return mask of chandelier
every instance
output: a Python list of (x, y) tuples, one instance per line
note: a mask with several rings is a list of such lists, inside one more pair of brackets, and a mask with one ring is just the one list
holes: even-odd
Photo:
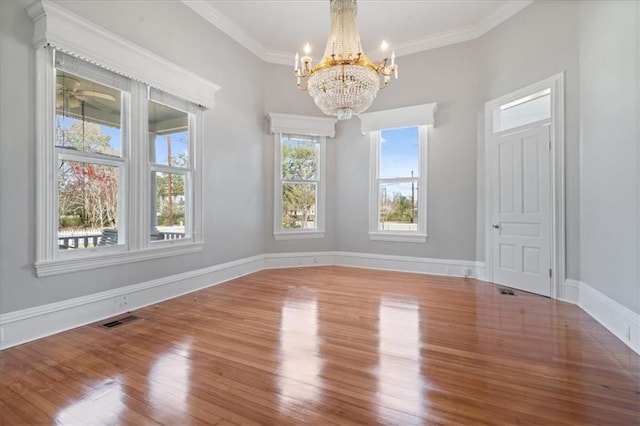
[[(375, 65), (363, 52), (356, 22), (357, 7), (356, 0), (330, 0), (331, 27), (323, 58), (317, 65), (312, 66), (309, 43), (305, 47), (302, 59), (296, 52), (294, 73), (297, 78), (297, 88), (308, 92), (322, 112), (328, 115), (336, 116), (338, 120), (346, 120), (351, 118), (353, 114), (360, 114), (370, 107), (379, 89), (386, 88), (393, 74), (397, 80), (398, 67), (395, 63), (395, 56), (393, 52), (390, 60), (385, 58)], [(382, 49), (387, 50), (387, 44), (383, 41)]]

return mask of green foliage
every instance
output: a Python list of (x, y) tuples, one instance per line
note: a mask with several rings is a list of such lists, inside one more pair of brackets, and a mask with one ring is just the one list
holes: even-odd
[[(171, 226), (184, 221), (185, 214), (184, 209), (184, 199), (185, 187), (184, 176), (180, 174), (157, 173), (156, 178), (156, 210), (159, 214), (157, 218), (157, 224), (162, 225)], [(169, 188), (171, 190), (169, 197)]]
[[(283, 228), (306, 228), (309, 222), (315, 219), (316, 197), (316, 183), (302, 183), (284, 183), (282, 190), (282, 201), (283, 207), (282, 224)], [(283, 143), (282, 148), (282, 178), (286, 180), (305, 180), (317, 178), (317, 152), (314, 144), (306, 143)]]
[(78, 227), (82, 225), (83, 221), (82, 217), (76, 216), (61, 216), (59, 220), (59, 224), (60, 228), (65, 228)]
[(183, 209), (179, 210), (178, 209), (174, 210), (171, 219), (168, 214), (168, 210), (166, 208), (162, 211), (161, 215), (157, 217), (157, 226), (172, 226), (176, 224), (184, 223), (185, 218), (185, 214)]
[(407, 197), (401, 194), (396, 193), (394, 196), (394, 209), (388, 214), (387, 220), (391, 222), (395, 222), (412, 223), (412, 207), (410, 198)]
[(417, 219), (416, 213), (413, 208), (411, 198), (399, 193), (394, 193), (392, 199), (387, 198), (382, 200), (381, 205), (381, 220), (383, 221), (405, 223), (416, 223)]
[(305, 180), (314, 178), (317, 171), (317, 158), (315, 146), (310, 144), (290, 144), (284, 143), (282, 146), (282, 174), (283, 179), (298, 179)]

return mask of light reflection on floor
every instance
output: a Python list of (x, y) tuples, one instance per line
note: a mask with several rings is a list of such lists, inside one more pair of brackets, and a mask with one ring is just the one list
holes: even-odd
[(377, 391), (378, 409), (380, 418), (393, 418), (396, 411), (408, 413), (417, 416), (423, 416), (424, 412), (423, 389), (424, 385), (421, 375), (421, 360), (420, 311), (417, 302), (384, 297), (380, 300), (379, 311), (378, 378), (378, 387)]
[(149, 399), (155, 413), (158, 413), (159, 417), (172, 419), (183, 417), (188, 418), (190, 411), (188, 399), (190, 394), (191, 372), (192, 368), (191, 361), (191, 341), (187, 340), (174, 346), (159, 356), (152, 366), (148, 377)]
[(121, 414), (126, 407), (123, 401), (125, 397), (122, 387), (121, 380), (121, 376), (104, 381), (91, 390), (88, 394), (78, 401), (71, 404), (59, 412), (56, 417), (56, 424), (65, 424), (69, 425), (86, 424), (116, 424)]
[(322, 386), (320, 375), (323, 364), (319, 352), (318, 323), (318, 310), (315, 295), (310, 295), (307, 300), (288, 300), (282, 305), (279, 349), (280, 353), (280, 366), (278, 370), (278, 379), (280, 408), (284, 410), (295, 409), (296, 405), (303, 405), (307, 406), (319, 402)]

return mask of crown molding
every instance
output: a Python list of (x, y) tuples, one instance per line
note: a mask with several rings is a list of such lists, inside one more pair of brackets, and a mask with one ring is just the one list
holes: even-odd
[(477, 38), (489, 31), (510, 18), (523, 9), (532, 4), (536, 0), (517, 0), (513, 1), (509, 1), (479, 22), (476, 26)]
[[(265, 62), (272, 62), (266, 48), (258, 41), (251, 37), (231, 20), (215, 8), (211, 2), (199, 0), (180, 0), (184, 4), (227, 35), (259, 58)], [(290, 59), (288, 62), (292, 62)]]
[(145, 83), (188, 101), (211, 108), (215, 105), (215, 95), (220, 86), (101, 27), (79, 16), (50, 0), (36, 0), (25, 9), (34, 23), (34, 31), (33, 44), (36, 50), (48, 45), (122, 75)]
[[(394, 46), (397, 57), (404, 56), (476, 39), (497, 26), (534, 2), (536, 0), (514, 0), (506, 3), (487, 16), (476, 24), (407, 41), (398, 43)], [(291, 65), (294, 53), (273, 50), (269, 50), (259, 42), (250, 36), (230, 19), (218, 11), (211, 2), (194, 0), (180, 0), (187, 6), (248, 50), (265, 62), (283, 65)]]

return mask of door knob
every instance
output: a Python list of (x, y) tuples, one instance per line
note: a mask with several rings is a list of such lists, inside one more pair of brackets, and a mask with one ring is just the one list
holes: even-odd
[(493, 224), (492, 227), (496, 229), (499, 229), (500, 227), (500, 225), (498, 224)]

